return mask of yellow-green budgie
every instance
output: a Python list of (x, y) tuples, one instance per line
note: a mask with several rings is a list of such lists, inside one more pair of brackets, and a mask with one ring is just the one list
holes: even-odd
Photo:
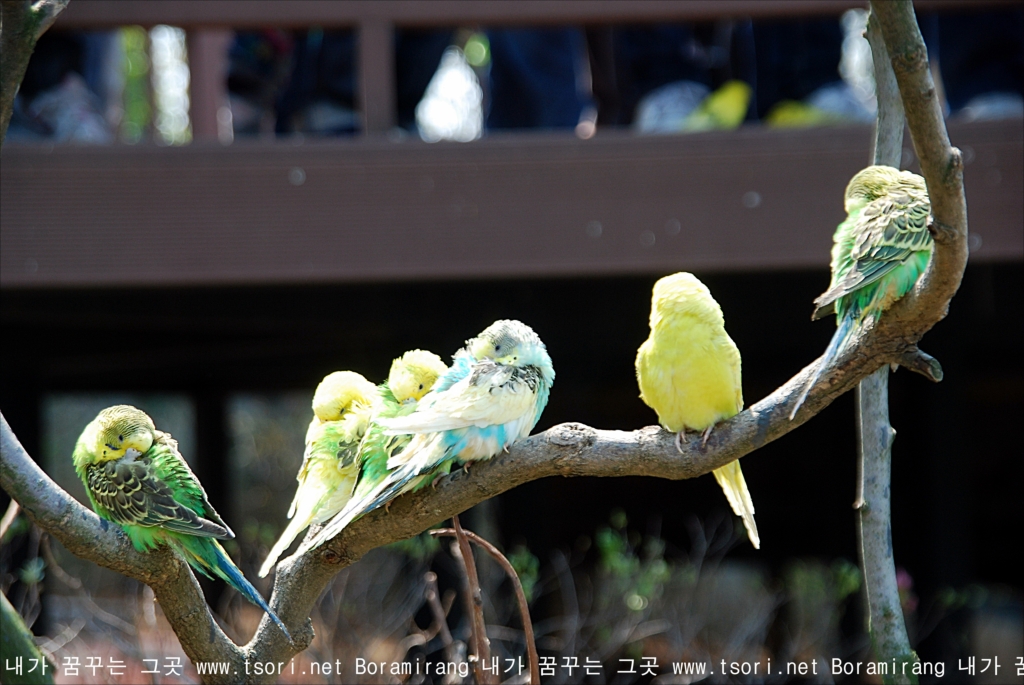
[[(715, 424), (740, 412), (743, 408), (740, 352), (725, 330), (722, 311), (706, 286), (692, 274), (681, 272), (660, 279), (654, 286), (650, 323), (651, 335), (639, 348), (635, 364), (642, 400), (656, 412), (663, 428), (678, 433), (676, 446), (681, 450), (681, 441), (686, 430), (702, 432), (705, 445)], [(754, 518), (754, 507), (738, 460), (717, 469), (713, 473), (734, 512), (741, 517), (753, 546), (759, 549), (759, 538)]]
[(317, 387), (312, 402), (314, 416), (306, 433), (304, 458), (297, 476), (298, 488), (288, 513), (290, 522), (269, 553), (259, 572), (260, 577), (265, 577), (295, 538), (310, 525), (328, 520), (345, 506), (352, 494), (359, 472), (356, 453), (373, 414), (380, 404), (376, 387), (362, 375), (351, 371), (341, 371), (328, 374)]
[(689, 114), (683, 122), (681, 128), (685, 132), (699, 132), (715, 130), (733, 130), (741, 125), (746, 115), (753, 90), (746, 82), (731, 79), (706, 97), (694, 111)]
[(928, 228), (930, 204), (924, 179), (919, 175), (876, 164), (856, 173), (847, 186), (844, 205), (848, 215), (835, 231), (831, 259), (832, 276), (828, 290), (815, 300), (816, 308), (812, 316), (814, 320), (836, 313), (837, 329), (814, 375), (804, 387), (789, 416), (794, 418), (811, 388), (836, 356), (840, 354), (851, 337), (867, 321), (877, 320), (881, 313), (909, 292), (926, 269), (933, 249), (933, 240)]
[(96, 513), (102, 518), (116, 523), (124, 530), (138, 551), (143, 552), (165, 544), (181, 555), (189, 565), (207, 577), (220, 577), (268, 614), (287, 636), (288, 631), (257, 591), (245, 578), (217, 540), (234, 539), (234, 534), (209, 503), (206, 493), (180, 453), (176, 441), (167, 433), (157, 430), (151, 418), (146, 413), (130, 405), (116, 405), (103, 410), (84, 429), (73, 452), (74, 465)]
[(359, 448), (357, 459), (360, 465), (360, 473), (353, 495), (353, 499), (360, 500), (378, 486), (388, 476), (388, 460), (403, 450), (412, 439), (412, 435), (388, 435), (381, 421), (401, 416), (406, 416), (414, 412), (420, 399), (432, 390), (438, 379), (447, 372), (448, 367), (438, 355), (424, 350), (411, 350), (393, 361), (387, 381), (379, 386), (381, 404)]

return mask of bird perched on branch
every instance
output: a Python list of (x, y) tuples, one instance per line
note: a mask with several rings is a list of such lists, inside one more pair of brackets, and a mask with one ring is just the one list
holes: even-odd
[(412, 440), (411, 434), (389, 435), (380, 421), (411, 414), (416, 408), (420, 399), (429, 392), (448, 368), (441, 358), (432, 352), (421, 350), (411, 350), (393, 361), (387, 381), (378, 388), (381, 398), (381, 404), (359, 448), (357, 459), (360, 465), (360, 472), (352, 499), (359, 500), (375, 489), (387, 476), (389, 459), (404, 450)]
[(318, 385), (312, 401), (314, 416), (307, 430), (303, 461), (297, 476), (298, 486), (288, 514), (290, 521), (269, 553), (259, 572), (260, 577), (265, 577), (295, 538), (311, 524), (322, 523), (341, 511), (351, 496), (360, 469), (356, 454), (374, 411), (379, 407), (377, 388), (362, 375), (351, 371), (329, 373)]
[(407, 415), (379, 419), (384, 435), (413, 436), (403, 450), (392, 455), (387, 461), (388, 475), (365, 496), (353, 500), (314, 538), (304, 543), (304, 549), (313, 549), (334, 537), (355, 519), (444, 474), (456, 463), (467, 467), (472, 462), (489, 459), (531, 432), (546, 405), (555, 374), (550, 358), (543, 343), (533, 330), (519, 321), (501, 320), (488, 327), (454, 355), (452, 365), (431, 391), (420, 400), (414, 411)]
[(85, 487), (93, 508), (99, 516), (120, 525), (138, 551), (144, 552), (163, 544), (170, 546), (193, 568), (207, 577), (219, 577), (264, 611), (288, 636), (288, 631), (257, 591), (244, 577), (217, 540), (234, 538), (234, 534), (209, 503), (206, 493), (180, 453), (176, 441), (167, 433), (157, 430), (151, 418), (139, 409), (128, 405), (116, 405), (103, 410), (88, 424), (79, 438), (73, 453), (74, 466)]
[[(657, 413), (660, 423), (665, 429), (677, 433), (676, 445), (681, 452), (686, 430), (703, 432), (702, 447), (706, 444), (715, 424), (740, 412), (743, 408), (740, 352), (725, 330), (723, 312), (704, 284), (691, 274), (681, 272), (660, 279), (654, 286), (650, 319), (651, 335), (639, 348), (635, 363), (641, 399)], [(759, 538), (754, 518), (754, 507), (738, 460), (712, 471), (733, 511), (741, 517), (753, 546), (759, 549)]]
[(816, 299), (813, 321), (835, 312), (838, 326), (813, 377), (804, 387), (790, 415), (793, 419), (812, 387), (857, 331), (868, 321), (876, 321), (882, 313), (910, 291), (926, 268), (933, 249), (933, 240), (929, 228), (930, 204), (924, 179), (918, 175), (886, 166), (870, 166), (854, 175), (845, 191), (846, 219), (837, 228), (831, 253), (831, 281), (828, 290)]

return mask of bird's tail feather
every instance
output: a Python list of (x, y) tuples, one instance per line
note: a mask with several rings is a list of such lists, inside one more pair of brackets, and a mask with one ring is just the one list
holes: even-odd
[(273, 568), (277, 561), (288, 548), (292, 542), (310, 523), (309, 518), (305, 516), (300, 517), (296, 516), (289, 523), (269, 553), (258, 573), (259, 577), (266, 577)]
[(713, 474), (723, 491), (734, 513), (741, 517), (752, 545), (756, 549), (760, 548), (759, 536), (754, 518), (754, 506), (740, 466), (740, 462), (736, 460), (724, 466), (714, 470)]
[(302, 553), (316, 548), (334, 537), (355, 520), (390, 501), (415, 485), (414, 479), (423, 476), (424, 471), (415, 464), (406, 464), (386, 474), (384, 480), (363, 497), (358, 499), (354, 498), (312, 538), (302, 544), (296, 553)]
[(854, 317), (848, 313), (841, 320), (813, 376), (804, 386), (793, 409), (788, 418), (792, 420), (803, 404), (811, 388), (815, 385), (825, 369), (829, 367), (834, 359), (841, 352), (853, 329)]
[(177, 539), (179, 550), (183, 552), (186, 560), (194, 567), (206, 574), (212, 573), (226, 582), (240, 593), (248, 600), (263, 610), (291, 641), (291, 635), (284, 624), (271, 609), (259, 593), (249, 582), (227, 554), (221, 545), (215, 539), (190, 537), (185, 539)]

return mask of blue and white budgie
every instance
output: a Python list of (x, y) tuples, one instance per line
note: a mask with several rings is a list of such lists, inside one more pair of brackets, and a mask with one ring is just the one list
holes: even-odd
[(488, 327), (454, 355), (452, 365), (430, 392), (421, 399), (415, 411), (405, 416), (379, 420), (387, 435), (414, 435), (408, 445), (388, 460), (389, 475), (363, 498), (354, 499), (314, 537), (305, 543), (300, 551), (314, 549), (337, 535), (352, 521), (449, 471), (454, 463), (465, 465), (490, 458), (531, 433), (547, 403), (555, 372), (544, 344), (531, 328), (516, 320), (500, 320)]

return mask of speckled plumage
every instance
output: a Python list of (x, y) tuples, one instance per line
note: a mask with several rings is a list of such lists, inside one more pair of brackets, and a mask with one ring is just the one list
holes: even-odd
[(216, 539), (233, 539), (234, 534), (209, 503), (206, 493), (178, 450), (177, 442), (168, 434), (156, 429), (150, 417), (137, 408), (127, 405), (117, 405), (103, 410), (88, 424), (79, 438), (73, 453), (75, 469), (84, 484), (91, 503), (99, 516), (116, 523), (124, 530), (137, 550), (145, 552), (165, 543), (176, 551), (195, 569), (206, 576), (221, 578), (266, 612), (287, 635), (287, 630), (256, 590), (244, 577)]
[(926, 269), (933, 247), (933, 240), (929, 229), (930, 205), (924, 179), (916, 174), (885, 166), (871, 166), (857, 173), (848, 184), (845, 195), (845, 206), (848, 216), (837, 228), (831, 253), (831, 280), (828, 290), (815, 300), (816, 308), (811, 318), (818, 319), (835, 312), (837, 320), (837, 329), (815, 374), (803, 389), (790, 415), (792, 419), (803, 403), (810, 389), (859, 327), (869, 320), (875, 320), (894, 303), (909, 292)]

